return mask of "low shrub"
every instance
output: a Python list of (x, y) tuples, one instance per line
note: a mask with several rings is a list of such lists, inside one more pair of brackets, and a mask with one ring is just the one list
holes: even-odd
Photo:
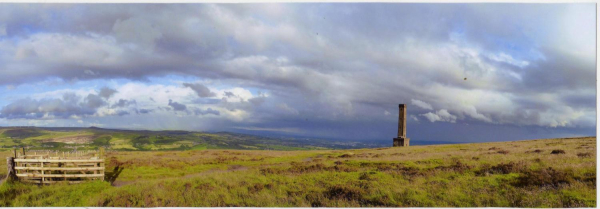
[(537, 149), (536, 150), (530, 151), (526, 151), (526, 153), (539, 153), (543, 152), (543, 150)]
[(326, 206), (326, 203), (327, 201), (323, 194), (315, 192), (308, 192), (310, 193), (306, 194), (305, 198), (311, 205), (311, 207), (322, 207)]
[(517, 173), (522, 171), (525, 170), (526, 166), (524, 162), (520, 162), (516, 163), (514, 162), (510, 162), (505, 164), (501, 163), (495, 166), (492, 166), (488, 164), (485, 164), (477, 171), (475, 173), (480, 176), (491, 174), (500, 174)]
[(362, 172), (359, 177), (359, 180), (363, 180), (370, 181), (377, 180), (377, 178), (372, 175), (378, 173), (374, 171), (370, 171), (372, 172)]
[(349, 158), (355, 156), (352, 154), (343, 154), (338, 157), (340, 158)]
[(270, 168), (262, 168), (259, 170), (261, 174), (265, 175), (270, 174), (277, 174), (281, 173), (281, 170), (272, 168), (268, 167)]
[(592, 153), (588, 152), (584, 153), (578, 153), (577, 156), (581, 158), (588, 158), (592, 156)]
[(265, 187), (264, 185), (260, 183), (257, 183), (253, 185), (249, 187), (248, 186), (248, 191), (252, 193), (254, 193), (262, 191)]
[(530, 186), (548, 186), (557, 187), (563, 184), (571, 184), (574, 180), (574, 176), (573, 172), (564, 171), (558, 170), (548, 167), (548, 168), (537, 170), (532, 171), (528, 170), (524, 172), (519, 176), (513, 186), (521, 187)]
[(325, 196), (330, 199), (334, 199), (352, 201), (356, 201), (361, 202), (362, 199), (363, 201), (363, 196), (367, 193), (362, 189), (357, 187), (346, 185), (336, 185), (329, 187), (325, 192)]
[(552, 150), (551, 154), (565, 154), (565, 151), (563, 150), (557, 149), (559, 150)]
[(502, 154), (507, 154), (510, 152), (506, 150), (500, 150), (498, 151), (497, 152), (497, 153)]
[(461, 162), (462, 161), (456, 160), (452, 165), (448, 166), (441, 166), (435, 167), (436, 170), (449, 171), (459, 172), (462, 173), (472, 168), (473, 166), (468, 165)]

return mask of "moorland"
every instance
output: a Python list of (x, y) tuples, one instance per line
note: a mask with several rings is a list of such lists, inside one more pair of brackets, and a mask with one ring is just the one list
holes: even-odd
[[(4, 182), (0, 187), (0, 206), (109, 206), (132, 207), (181, 206), (236, 206), (285, 207), (291, 206), (314, 207), (357, 207), (361, 206), (380, 207), (596, 207), (596, 137), (551, 139), (484, 143), (353, 149), (322, 149), (285, 151), (269, 150), (245, 150), (222, 147), (209, 147), (206, 142), (203, 149), (153, 150), (151, 145), (127, 144), (138, 150), (125, 150), (119, 141), (126, 137), (111, 135), (106, 155), (106, 177), (104, 181), (93, 181), (71, 185), (64, 183), (42, 186), (17, 182)], [(9, 133), (12, 140), (0, 139), (2, 143), (17, 143), (21, 140), (40, 141), (30, 139), (41, 136), (19, 136)], [(154, 147), (162, 145), (156, 135), (149, 137)], [(0, 155), (5, 158), (13, 154), (7, 147)], [(86, 143), (90, 145), (106, 143), (93, 140)], [(5, 176), (7, 171), (0, 168), (0, 175)], [(0, 167), (6, 167), (6, 162), (0, 160)], [(191, 143), (192, 148), (199, 145)]]

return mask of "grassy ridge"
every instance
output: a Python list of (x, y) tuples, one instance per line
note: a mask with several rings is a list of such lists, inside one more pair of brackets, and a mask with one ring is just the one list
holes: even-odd
[(0, 185), (0, 206), (133, 206), (137, 207), (176, 206), (325, 206), (335, 207), (382, 206), (474, 207), (596, 207), (596, 138), (577, 138), (488, 143), (349, 150), (277, 151), (213, 150), (131, 152), (120, 151), (107, 153), (107, 181), (98, 181), (75, 185), (55, 185), (41, 187), (17, 183)]

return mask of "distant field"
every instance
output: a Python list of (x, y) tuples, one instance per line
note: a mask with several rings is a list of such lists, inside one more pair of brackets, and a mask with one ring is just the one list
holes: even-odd
[[(283, 207), (294, 206), (355, 207), (364, 206), (387, 207), (596, 207), (596, 138), (577, 138), (573, 139), (552, 139), (489, 143), (419, 146), (391, 148), (340, 150), (274, 151), (234, 150), (215, 150), (206, 148), (211, 145), (193, 146), (194, 150), (178, 151), (112, 151), (107, 153), (107, 181), (98, 181), (75, 185), (55, 185), (42, 187), (17, 183), (6, 183), (0, 186), (0, 206), (113, 206), (126, 207), (185, 206), (242, 206)], [(116, 144), (129, 144), (118, 140), (130, 139), (131, 136), (119, 135), (108, 141)], [(562, 150), (565, 154), (550, 154), (555, 150)], [(4, 157), (11, 154), (5, 151), (0, 153)], [(0, 167), (6, 167), (5, 161), (0, 161)], [(0, 174), (5, 175), (6, 169), (0, 169)], [(155, 141), (154, 146), (163, 146)]]
[(26, 127), (0, 127), (0, 150), (6, 150), (14, 148), (25, 147), (31, 150), (41, 149), (48, 150), (72, 150), (76, 148), (80, 150), (91, 149), (96, 149), (103, 147), (111, 150), (130, 151), (186, 150), (219, 149), (258, 150), (298, 150), (333, 149), (344, 149), (360, 147), (368, 147), (368, 145), (357, 143), (346, 143), (323, 140), (305, 140), (274, 138), (232, 133), (213, 133), (178, 131), (148, 131), (116, 130), (96, 128), (48, 128)]

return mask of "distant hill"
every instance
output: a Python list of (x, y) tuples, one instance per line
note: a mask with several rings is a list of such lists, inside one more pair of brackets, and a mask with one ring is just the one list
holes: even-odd
[(9, 149), (15, 147), (27, 147), (31, 149), (53, 149), (57, 150), (84, 149), (96, 149), (100, 147), (116, 150), (136, 150), (140, 151), (159, 150), (186, 150), (219, 149), (262, 150), (307, 150), (330, 149), (348, 149), (382, 147), (387, 145), (379, 143), (351, 142), (344, 142), (327, 140), (286, 138), (274, 138), (251, 135), (226, 132), (219, 132), (215, 133), (171, 130), (167, 131), (129, 130), (108, 129), (93, 127), (0, 127), (0, 148)]

